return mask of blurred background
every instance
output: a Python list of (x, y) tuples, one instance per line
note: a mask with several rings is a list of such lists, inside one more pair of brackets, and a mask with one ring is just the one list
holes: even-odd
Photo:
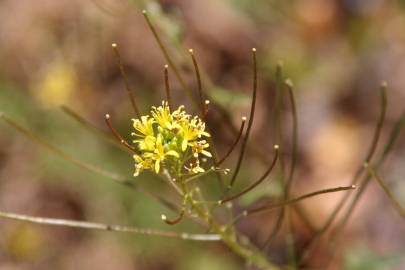
[[(386, 141), (390, 128), (405, 109), (405, 1), (401, 0), (229, 0), (225, 1), (169, 0), (156, 1), (72, 0), (2, 0), (0, 6), (0, 111), (76, 158), (129, 177), (133, 174), (133, 161), (131, 156), (103, 140), (103, 136), (95, 136), (60, 108), (64, 104), (105, 132), (104, 113), (111, 113), (118, 131), (130, 135), (133, 113), (110, 43), (117, 43), (140, 109), (145, 113), (164, 98), (163, 66), (166, 62), (140, 11), (147, 9), (163, 40), (185, 78), (189, 89), (197, 89), (186, 49), (193, 48), (205, 78), (204, 89), (214, 104), (210, 109), (208, 120), (219, 153), (225, 153), (235, 136), (217, 109), (227, 108), (230, 122), (238, 127), (240, 117), (248, 114), (252, 80), (250, 48), (258, 47), (259, 77), (259, 95), (251, 141), (262, 152), (250, 151), (238, 183), (242, 188), (251, 177), (257, 177), (265, 167), (258, 156), (269, 155), (276, 136), (272, 133), (276, 64), (283, 63), (284, 76), (294, 81), (299, 123), (298, 163), (292, 193), (298, 195), (324, 188), (347, 185), (368, 150), (379, 112), (379, 86), (382, 80), (388, 81), (388, 111), (381, 142)], [(187, 221), (173, 228), (161, 222), (160, 214), (173, 214), (143, 194), (118, 185), (107, 178), (83, 170), (50, 153), (2, 122), (0, 126), (0, 210), (42, 216), (123, 224), (182, 231), (199, 231)], [(195, 269), (245, 269), (243, 262), (219, 243), (199, 243), (152, 237), (41, 226), (0, 219), (0, 269)], [(405, 222), (392, 206), (378, 185), (373, 180), (356, 208), (341, 237), (330, 269), (405, 269)], [(400, 201), (405, 205), (405, 142), (403, 134), (379, 172)], [(313, 224), (321, 226), (343, 194), (337, 193), (309, 199), (301, 204)], [(273, 227), (278, 214), (276, 210), (243, 223), (241, 228), (257, 244), (262, 244)], [(281, 196), (281, 188), (272, 175), (271, 181), (242, 198), (240, 205), (244, 207), (261, 197), (274, 198)], [(176, 197), (163, 183), (150, 174), (144, 173), (133, 181), (174, 201)], [(331, 254), (325, 238), (302, 268), (322, 269)], [(276, 262), (285, 263), (285, 234), (282, 230), (268, 250), (269, 257)], [(295, 216), (293, 222), (298, 250), (312, 237), (311, 231)], [(283, 141), (288, 148), (291, 143), (291, 109), (286, 101), (282, 109)], [(184, 104), (190, 108), (187, 98), (170, 70), (172, 93), (176, 105)], [(233, 170), (236, 158), (234, 154), (225, 165)]]

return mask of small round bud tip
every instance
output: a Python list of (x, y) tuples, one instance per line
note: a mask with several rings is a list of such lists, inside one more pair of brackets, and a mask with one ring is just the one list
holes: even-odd
[(205, 104), (207, 105), (211, 103), (210, 102), (209, 100), (205, 100)]
[(245, 116), (241, 117), (242, 122), (243, 121), (246, 121), (248, 119), (246, 118), (248, 117)]
[(170, 65), (166, 64), (164, 66), (165, 69), (168, 69), (170, 67), (168, 66)]
[(256, 52), (257, 51), (256, 48), (252, 48), (252, 52)]
[(386, 88), (387, 86), (388, 85), (386, 81), (382, 81), (381, 83), (381, 87), (382, 87)]
[(272, 147), (276, 150), (280, 149), (279, 148), (279, 144), (278, 146), (277, 144)]
[(227, 208), (229, 209), (233, 207), (233, 203), (231, 202), (227, 202), (226, 205)]
[(164, 221), (168, 220), (167, 219), (166, 215), (162, 214), (161, 217), (162, 220)]
[(353, 189), (356, 189), (358, 187), (355, 185), (351, 185), (352, 190)]
[(193, 49), (190, 48), (188, 51), (190, 54), (193, 54)]
[(113, 43), (110, 45), (114, 48), (118, 47), (117, 46), (117, 43)]
[(286, 79), (285, 82), (286, 85), (290, 87), (293, 87), (294, 85), (291, 79)]
[(111, 117), (109, 116), (111, 115), (107, 114), (105, 116), (106, 119), (109, 119)]
[(147, 12), (145, 9), (143, 10), (142, 11), (143, 14), (147, 14)]

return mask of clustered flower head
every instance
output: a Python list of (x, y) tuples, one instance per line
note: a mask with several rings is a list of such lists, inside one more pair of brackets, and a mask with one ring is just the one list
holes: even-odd
[(205, 131), (205, 124), (199, 117), (188, 114), (184, 111), (184, 105), (180, 106), (175, 111), (171, 112), (167, 101), (163, 101), (161, 106), (157, 107), (153, 106), (150, 115), (141, 116), (140, 119), (132, 119), (135, 131), (131, 135), (135, 137), (133, 141), (139, 153), (134, 155), (135, 165), (135, 170), (134, 177), (144, 170), (150, 169), (158, 174), (163, 167), (169, 170), (174, 170), (177, 174), (185, 171), (188, 173), (200, 173), (205, 171), (200, 165), (201, 154), (207, 157), (213, 157), (208, 150), (209, 145), (203, 137), (210, 137), (209, 133)]

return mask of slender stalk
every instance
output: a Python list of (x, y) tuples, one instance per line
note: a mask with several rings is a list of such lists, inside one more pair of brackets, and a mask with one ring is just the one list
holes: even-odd
[(203, 241), (221, 241), (221, 236), (217, 234), (202, 234), (180, 233), (169, 231), (164, 231), (152, 229), (118, 225), (111, 225), (107, 224), (90, 222), (69, 220), (65, 219), (59, 219), (51, 218), (39, 217), (24, 215), (0, 211), (0, 218), (10, 219), (15, 220), (32, 223), (46, 225), (66, 227), (71, 227), (81, 229), (99, 230), (106, 231), (120, 232), (138, 234), (146, 235), (151, 236), (159, 236), (163, 237), (176, 238), (184, 240)]
[[(307, 245), (299, 261), (305, 261), (311, 254), (319, 240), (322, 235), (327, 231), (334, 221), (338, 214), (349, 199), (350, 194), (346, 194), (338, 203), (331, 214), (322, 226), (317, 231)], [(369, 163), (374, 155), (375, 151), (377, 147), (381, 132), (382, 127), (385, 119), (387, 103), (386, 92), (387, 85), (384, 81), (380, 88), (380, 112), (378, 120), (375, 129), (372, 140), (369, 150), (366, 155), (364, 162)], [(364, 169), (362, 164), (357, 170), (352, 179), (351, 184), (357, 184)], [(361, 194), (362, 188), (360, 188), (359, 194)]]
[(0, 114), (0, 118), (4, 120), (7, 124), (26, 137), (51, 152), (65, 160), (71, 162), (77, 166), (97, 174), (106, 177), (110, 178), (118, 182), (124, 183), (128, 181), (127, 178), (111, 172), (106, 171), (92, 164), (89, 164), (79, 160), (69, 155), (63, 151), (59, 148), (47, 142), (43, 139), (21, 126), (16, 122), (10, 118), (3, 114)]
[[(276, 67), (275, 78), (275, 87), (274, 112), (274, 119), (273, 121), (274, 125), (275, 143), (283, 147), (282, 137), (281, 116), (281, 108), (283, 97), (283, 83), (282, 62), (278, 62)], [(263, 248), (269, 247), (282, 227), (285, 215), (285, 210), (286, 209), (282, 208), (276, 219), (275, 225), (264, 243)], [(280, 172), (281, 176), (279, 178), (280, 184), (283, 190), (283, 199), (287, 201), (287, 185), (285, 180), (284, 167), (283, 148), (280, 151)]]
[[(283, 63), (279, 62), (276, 67), (276, 75), (275, 73), (276, 85), (275, 95), (274, 106), (274, 121), (273, 119), (274, 126), (275, 140), (275, 144), (276, 144), (280, 145), (282, 149), (283, 147), (282, 141), (281, 118), (281, 108), (283, 96), (283, 79), (282, 68), (282, 64)], [(282, 168), (284, 167), (283, 165)]]
[(279, 146), (275, 144), (274, 149), (275, 152), (273, 160), (270, 165), (268, 169), (265, 172), (260, 178), (245, 189), (238, 193), (221, 200), (220, 203), (221, 204), (231, 201), (240, 197), (252, 190), (264, 181), (267, 177), (272, 171), (277, 161), (278, 157), (278, 152)]
[(148, 14), (146, 10), (143, 10), (142, 12), (145, 19), (162, 53), (168, 64), (172, 69), (174, 73), (176, 78), (179, 82), (183, 89), (186, 93), (191, 102), (197, 107), (197, 103), (192, 94), (190, 89), (187, 86), (177, 67), (168, 52), (168, 51), (164, 45), (153, 24), (150, 19)]
[(171, 225), (175, 225), (181, 222), (184, 216), (185, 212), (185, 211), (186, 210), (182, 209), (176, 218), (175, 218), (171, 220), (166, 217), (166, 215), (161, 215), (161, 218), (166, 224)]
[(267, 205), (247, 210), (247, 214), (245, 216), (271, 211), (279, 207), (285, 206), (294, 203), (296, 203), (305, 199), (319, 195), (329, 193), (351, 190), (352, 190), (356, 188), (356, 186), (352, 185), (351, 186), (347, 186), (334, 188), (325, 189), (309, 193), (298, 197), (293, 199), (290, 199), (286, 201), (276, 204), (271, 205)]
[(194, 174), (183, 180), (186, 183), (188, 183), (194, 180), (196, 180), (204, 176), (213, 172), (220, 173), (228, 174), (229, 170), (230, 169), (224, 169), (212, 167), (211, 168), (201, 173), (195, 174)]
[(121, 135), (113, 126), (111, 122), (111, 118), (109, 114), (106, 114), (105, 117), (105, 121), (107, 125), (113, 134), (117, 139), (120, 143), (126, 147), (134, 153), (135, 153), (139, 152), (125, 140)]
[(246, 117), (243, 117), (241, 118), (242, 122), (239, 131), (239, 132), (235, 140), (225, 155), (218, 161), (217, 161), (215, 165), (218, 166), (220, 166), (230, 155), (236, 147), (236, 146), (240, 140), (242, 136), (244, 128), (246, 121)]
[[(199, 66), (195, 57), (192, 49), (189, 49), (189, 53), (191, 57), (195, 73), (197, 84), (197, 88), (200, 101), (201, 118), (204, 122), (205, 121), (208, 111), (208, 105), (210, 101), (208, 100), (204, 100), (204, 94), (202, 88), (202, 84)], [(210, 149), (213, 155), (213, 163), (216, 164), (217, 162), (218, 156), (216, 150), (214, 146), (214, 142), (210, 136), (207, 140), (208, 140), (210, 147)], [(220, 187), (222, 192), (224, 190), (224, 186), (222, 177), (219, 173), (215, 173)], [(207, 125), (207, 130), (209, 133), (209, 128)]]
[[(212, 231), (220, 235), (223, 242), (225, 244), (236, 254), (243, 258), (249, 263), (253, 264), (261, 269), (270, 270), (282, 270), (271, 262), (255, 247), (245, 238), (245, 240), (242, 244), (241, 242), (233, 229), (230, 229), (225, 226), (220, 225), (217, 221), (213, 219), (212, 213), (203, 208), (193, 200), (191, 196), (187, 197), (188, 202), (196, 215), (198, 215), (200, 219), (206, 222), (206, 223)], [(188, 193), (185, 186), (183, 184), (183, 193), (186, 194)]]
[(172, 104), (170, 89), (169, 79), (169, 75), (168, 70), (169, 66), (166, 64), (164, 67), (164, 73), (165, 89), (167, 100), (169, 107), (171, 110), (173, 109)]
[(86, 119), (84, 118), (72, 109), (64, 105), (62, 106), (61, 107), (62, 111), (79, 123), (79, 124), (92, 133), (96, 136), (113, 145), (116, 146), (122, 150), (124, 150), (127, 152), (132, 153), (132, 150), (130, 150), (124, 146), (108, 133), (98, 128), (92, 124)]
[(256, 49), (254, 48), (252, 49), (253, 71), (253, 88), (251, 106), (250, 114), (247, 128), (246, 133), (242, 142), (241, 150), (239, 156), (234, 173), (233, 174), (226, 192), (225, 196), (230, 190), (233, 186), (235, 182), (241, 167), (244, 156), (247, 146), (248, 139), (252, 128), (255, 111), (256, 100), (257, 92), (257, 70)]
[(286, 190), (286, 197), (288, 198), (291, 186), (293, 181), (297, 158), (298, 140), (298, 119), (295, 100), (294, 95), (293, 85), (291, 81), (286, 79), (285, 84), (288, 91), (290, 104), (291, 106), (291, 112), (293, 121), (292, 128), (292, 153), (291, 164), (289, 172), (287, 179)]
[(376, 180), (376, 181), (380, 186), (381, 187), (388, 198), (397, 210), (402, 217), (405, 217), (405, 209), (404, 209), (396, 198), (394, 194), (390, 191), (388, 187), (385, 183), (383, 179), (378, 175), (375, 169), (371, 167), (366, 163), (364, 166), (365, 166), (370, 176)]
[(325, 189), (309, 193), (303, 195), (287, 201), (283, 201), (279, 203), (268, 205), (266, 205), (259, 207), (244, 210), (229, 224), (234, 224), (240, 221), (241, 219), (251, 215), (257, 214), (269, 211), (272, 211), (278, 208), (283, 207), (287, 205), (294, 204), (301, 201), (312, 197), (329, 193), (344, 191), (349, 190), (356, 188), (355, 186), (350, 186), (348, 187), (341, 187)]
[[(297, 158), (298, 138), (298, 119), (294, 94), (294, 86), (291, 80), (287, 79), (284, 83), (287, 89), (289, 99), (291, 108), (291, 112), (293, 121), (292, 128), (292, 139), (291, 162), (290, 169), (287, 178), (285, 190), (285, 200), (289, 200), (290, 190), (293, 182), (296, 165)], [(290, 209), (284, 208), (287, 228), (286, 239), (287, 245), (289, 248), (289, 255), (293, 266), (296, 267), (297, 260), (296, 259), (295, 241), (293, 233), (293, 226), (291, 222), (291, 211), (288, 210)]]
[(167, 170), (164, 170), (163, 173), (165, 177), (162, 178), (176, 191), (176, 193), (182, 197), (186, 196), (185, 195), (183, 192), (175, 182), (178, 180), (174, 178), (173, 178)]
[(137, 118), (140, 118), (141, 115), (135, 100), (135, 97), (132, 90), (130, 86), (129, 80), (124, 68), (121, 57), (119, 52), (118, 47), (116, 43), (112, 43), (112, 48), (115, 54), (116, 58), (117, 64), (120, 70), (120, 72), (124, 81), (125, 87), (132, 106)]
[(204, 99), (204, 94), (203, 94), (201, 78), (199, 69), (198, 64), (194, 55), (194, 53), (192, 49), (189, 49), (189, 53), (191, 57), (193, 64), (195, 72), (197, 84), (197, 88), (200, 101), (201, 113), (201, 119), (203, 119), (204, 120), (207, 113), (207, 108)]

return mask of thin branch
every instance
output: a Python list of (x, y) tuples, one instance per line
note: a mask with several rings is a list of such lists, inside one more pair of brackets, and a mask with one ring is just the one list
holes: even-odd
[(118, 147), (122, 150), (124, 150), (127, 152), (132, 153), (132, 151), (125, 147), (112, 136), (108, 133), (98, 128), (76, 112), (70, 108), (64, 105), (61, 106), (62, 111), (79, 123), (79, 124), (92, 133), (96, 136), (113, 145)]
[(251, 215), (262, 213), (267, 211), (271, 211), (284, 206), (296, 203), (303, 200), (316, 196), (328, 193), (344, 191), (349, 190), (356, 188), (355, 186), (351, 186), (347, 187), (341, 187), (326, 189), (321, 190), (302, 195), (302, 196), (275, 204), (262, 206), (262, 207), (253, 208), (245, 210), (242, 211), (232, 222), (227, 225), (227, 227), (237, 223), (238, 222), (243, 218), (244, 218)]
[[(274, 122), (275, 144), (276, 144), (280, 145), (283, 150), (282, 140), (281, 137), (282, 137), (281, 122), (281, 108), (283, 96), (283, 79), (282, 66), (283, 68), (282, 62), (278, 62), (276, 68), (275, 76), (276, 82), (276, 86), (274, 104)], [(284, 168), (284, 166), (281, 167)]]
[(294, 173), (296, 165), (297, 158), (298, 140), (298, 119), (295, 100), (294, 95), (293, 84), (290, 80), (286, 80), (285, 83), (286, 87), (288, 91), (290, 104), (291, 106), (291, 112), (293, 121), (292, 128), (292, 153), (291, 164), (286, 186), (286, 196), (288, 200), (288, 198), (291, 186), (293, 181)]
[(356, 188), (356, 186), (352, 185), (353, 186), (348, 186), (333, 188), (325, 189), (309, 193), (296, 198), (292, 199), (276, 204), (271, 205), (267, 205), (260, 207), (255, 208), (248, 210), (246, 216), (251, 215), (273, 210), (277, 208), (301, 201), (308, 198), (323, 194), (337, 192), (343, 191), (352, 190)]
[(169, 66), (166, 64), (164, 67), (164, 73), (165, 89), (167, 100), (170, 110), (173, 110), (170, 89), (169, 79), (169, 75), (168, 70)]
[(257, 91), (257, 70), (256, 49), (254, 48), (252, 49), (253, 71), (253, 90), (252, 97), (250, 114), (247, 128), (246, 133), (242, 142), (241, 150), (240, 153), (234, 173), (232, 177), (226, 193), (232, 188), (235, 182), (239, 172), (244, 156), (245, 153), (248, 140), (251, 130), (253, 122), (255, 112), (255, 108)]
[[(283, 148), (282, 134), (281, 119), (281, 107), (283, 99), (283, 83), (282, 62), (278, 62), (276, 67), (275, 78), (275, 87), (274, 112), (274, 119), (273, 121), (274, 125), (275, 143), (281, 145)], [(263, 249), (267, 248), (273, 241), (280, 230), (282, 226), (284, 220), (285, 214), (285, 210), (286, 209), (282, 208), (276, 219), (275, 225), (263, 245)], [(283, 190), (283, 200), (288, 200), (287, 184), (285, 180), (284, 167), (285, 169), (283, 155), (284, 147), (280, 153), (280, 172), (281, 176), (279, 179), (281, 186)]]
[(56, 146), (50, 144), (43, 139), (21, 126), (13, 120), (5, 115), (0, 113), (0, 118), (2, 119), (9, 125), (17, 131), (29, 139), (65, 160), (71, 162), (77, 166), (97, 174), (106, 177), (110, 178), (118, 182), (124, 183), (129, 182), (127, 178), (117, 174), (110, 172), (104, 170), (92, 164), (89, 164), (79, 160), (69, 155)]
[(111, 122), (111, 118), (109, 114), (106, 114), (105, 117), (105, 121), (107, 125), (113, 134), (117, 139), (120, 143), (126, 147), (134, 153), (135, 153), (139, 152), (125, 140), (121, 135), (113, 126)]
[(173, 187), (176, 192), (182, 197), (184, 197), (185, 196), (181, 189), (179, 187), (176, 183), (176, 179), (172, 177), (168, 171), (167, 170), (163, 170), (164, 177), (162, 178), (172, 187)]
[(194, 53), (192, 49), (190, 49), (188, 50), (192, 60), (195, 72), (197, 84), (197, 88), (200, 101), (201, 113), (201, 119), (203, 119), (204, 120), (207, 113), (207, 107), (204, 100), (204, 94), (203, 94), (201, 78), (199, 69), (198, 64), (194, 55)]
[(246, 117), (243, 117), (241, 118), (242, 122), (239, 131), (239, 132), (234, 142), (230, 148), (229, 149), (227, 153), (218, 161), (217, 161), (215, 165), (218, 166), (220, 166), (230, 155), (236, 147), (236, 146), (240, 140), (242, 136), (244, 128), (246, 121)]
[[(294, 86), (291, 80), (287, 79), (284, 83), (287, 89), (291, 108), (291, 112), (293, 121), (292, 128), (292, 138), (291, 163), (284, 194), (285, 200), (289, 199), (290, 190), (294, 179), (294, 174), (296, 166), (297, 157), (298, 141), (298, 119), (295, 100), (294, 93)], [(296, 268), (297, 261), (294, 235), (293, 234), (293, 225), (291, 222), (291, 212), (287, 209), (283, 208), (286, 220), (287, 230), (286, 242), (289, 249), (290, 258), (293, 265)]]
[(369, 175), (373, 177), (377, 182), (383, 190), (386, 195), (394, 206), (398, 211), (402, 217), (405, 217), (405, 210), (401, 205), (394, 195), (389, 189), (382, 178), (378, 175), (374, 168), (370, 167), (366, 162), (365, 165), (364, 165), (368, 171)]
[(15, 220), (32, 223), (46, 225), (66, 227), (71, 227), (81, 229), (100, 230), (105, 231), (122, 232), (129, 233), (146, 235), (151, 236), (159, 236), (172, 238), (176, 238), (184, 240), (205, 241), (217, 241), (221, 240), (221, 236), (216, 234), (200, 234), (180, 233), (169, 231), (163, 231), (151, 229), (147, 229), (134, 227), (130, 226), (114, 225), (99, 223), (80, 221), (69, 220), (63, 219), (58, 219), (41, 217), (37, 217), (6, 212), (0, 211), (0, 218), (3, 218)]
[(201, 178), (201, 177), (213, 172), (217, 173), (221, 173), (225, 174), (225, 175), (229, 173), (229, 169), (226, 168), (224, 169), (212, 167), (207, 170), (201, 173), (194, 174), (190, 176), (187, 178), (183, 179), (184, 183), (186, 183), (186, 184), (194, 180)]
[(261, 177), (256, 181), (248, 187), (240, 192), (236, 194), (221, 200), (220, 203), (221, 204), (228, 202), (240, 197), (248, 192), (252, 190), (265, 180), (267, 177), (272, 171), (277, 161), (278, 157), (278, 151), (279, 147), (280, 146), (276, 145), (274, 147), (274, 152), (275, 152), (273, 160), (270, 165), (269, 167)]
[(125, 71), (120, 54), (116, 43), (112, 43), (112, 48), (115, 54), (116, 58), (117, 64), (119, 67), (122, 77), (123, 78), (126, 90), (132, 106), (137, 117), (138, 118), (140, 118), (141, 115), (137, 105), (135, 99), (133, 92), (131, 89), (128, 77)]
[(183, 218), (185, 213), (185, 209), (182, 209), (179, 214), (178, 217), (175, 218), (171, 220), (168, 219), (166, 215), (162, 214), (161, 217), (161, 218), (166, 224), (171, 225), (175, 225), (179, 223), (180, 223), (180, 222)]
[(149, 16), (146, 10), (143, 10), (142, 12), (145, 19), (157, 43), (167, 62), (172, 69), (175, 75), (175, 76), (193, 104), (197, 106), (197, 103), (192, 94), (190, 89), (187, 86), (179, 71), (174, 63), (162, 41), (157, 32), (149, 17)]

